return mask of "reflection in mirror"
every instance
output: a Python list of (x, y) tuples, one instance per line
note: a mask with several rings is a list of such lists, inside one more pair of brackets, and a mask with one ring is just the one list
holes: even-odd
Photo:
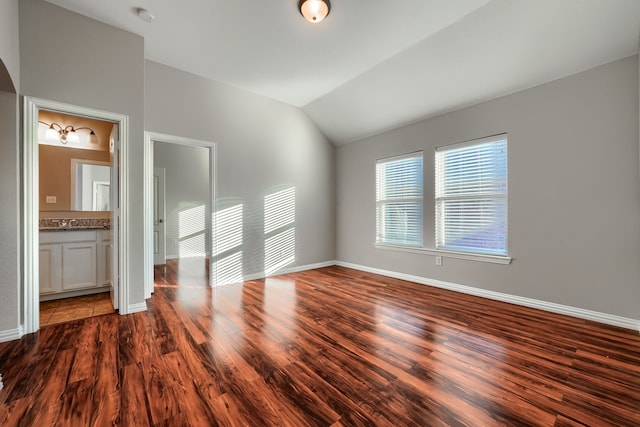
[(108, 162), (104, 162), (79, 159), (71, 159), (71, 186), (72, 206), (73, 210), (82, 211), (109, 211), (110, 189), (110, 182), (111, 168)]
[[(77, 168), (71, 164), (72, 159), (91, 165), (110, 166), (112, 161), (110, 146), (114, 123), (44, 110), (39, 110), (38, 117), (39, 125), (38, 129), (39, 187), (39, 211), (47, 217), (62, 215), (67, 216), (69, 212), (92, 212), (91, 216), (107, 215), (111, 207), (105, 203), (109, 185), (96, 184), (94, 189), (94, 182), (109, 184), (111, 177), (97, 172), (95, 178), (87, 179), (95, 173), (88, 169), (85, 175), (81, 169), (79, 176), (84, 176), (84, 186), (82, 180), (72, 182), (72, 177)], [(56, 125), (53, 130), (58, 130), (58, 136), (52, 139), (47, 139), (47, 124), (58, 123), (61, 129), (79, 129), (78, 142), (67, 139), (64, 144), (59, 136), (60, 131)], [(87, 138), (90, 134), (87, 129), (94, 130), (98, 143)]]

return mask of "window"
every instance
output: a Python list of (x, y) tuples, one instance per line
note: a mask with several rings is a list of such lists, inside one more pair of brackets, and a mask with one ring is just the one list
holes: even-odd
[(376, 167), (376, 213), (377, 217), (376, 228), (376, 243), (383, 243), (422, 246), (423, 196), (423, 154), (419, 152), (408, 155), (378, 160)]
[(436, 249), (496, 255), (507, 255), (507, 135), (500, 135), (464, 143), (436, 148), (436, 187), (435, 192), (436, 214)]

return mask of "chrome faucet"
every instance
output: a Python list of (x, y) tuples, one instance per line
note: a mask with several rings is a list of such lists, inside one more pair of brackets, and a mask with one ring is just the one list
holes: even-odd
[(75, 222), (77, 222), (77, 219), (68, 219), (70, 220), (62, 219), (64, 220), (60, 220), (58, 224), (59, 228), (63, 228), (72, 227)]

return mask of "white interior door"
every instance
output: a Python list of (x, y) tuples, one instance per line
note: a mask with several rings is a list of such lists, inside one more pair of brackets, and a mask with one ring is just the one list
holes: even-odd
[(165, 210), (165, 168), (154, 168), (153, 183), (153, 221), (154, 265), (162, 265), (166, 264), (166, 233)]
[(120, 219), (119, 188), (120, 190), (120, 153), (119, 128), (118, 124), (114, 124), (110, 138), (111, 171), (110, 184), (110, 203), (112, 218), (111, 218), (110, 241), (110, 254), (108, 265), (109, 273), (110, 295), (115, 310), (119, 309), (119, 286), (120, 282), (119, 273), (119, 241)]

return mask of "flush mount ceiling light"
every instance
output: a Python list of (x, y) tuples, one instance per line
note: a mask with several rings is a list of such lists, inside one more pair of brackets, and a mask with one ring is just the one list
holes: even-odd
[(330, 10), (330, 0), (300, 0), (298, 6), (300, 12), (305, 19), (312, 23), (319, 23), (329, 14)]
[(45, 137), (48, 141), (54, 141), (57, 139), (60, 143), (65, 144), (69, 142), (76, 143), (81, 142), (77, 130), (89, 130), (88, 142), (93, 145), (99, 145), (99, 140), (93, 129), (86, 127), (79, 127), (75, 128), (70, 125), (63, 127), (59, 124), (54, 122), (50, 124), (42, 121), (38, 122), (48, 126)]

